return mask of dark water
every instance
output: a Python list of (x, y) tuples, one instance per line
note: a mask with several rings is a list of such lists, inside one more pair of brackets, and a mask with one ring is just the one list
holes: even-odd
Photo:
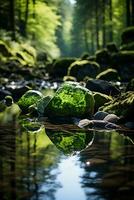
[(128, 137), (114, 131), (110, 132), (91, 132), (85, 133), (73, 132), (73, 133), (50, 131), (46, 130), (37, 123), (35, 126), (29, 126), (25, 124), (17, 125), (0, 126), (0, 200), (79, 200), (108, 200), (112, 199), (116, 200), (131, 200), (134, 196), (134, 145), (132, 135), (131, 133)]

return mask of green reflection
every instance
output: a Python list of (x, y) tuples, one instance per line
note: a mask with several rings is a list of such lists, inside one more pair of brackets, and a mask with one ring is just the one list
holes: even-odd
[(68, 155), (73, 154), (82, 150), (86, 148), (88, 144), (92, 141), (93, 143), (94, 133), (92, 132), (88, 133), (84, 132), (78, 132), (74, 131), (74, 132), (67, 133), (63, 131), (58, 131), (60, 132), (54, 131), (48, 131), (48, 129), (46, 133), (47, 133), (49, 137), (59, 150), (61, 150), (63, 153)]

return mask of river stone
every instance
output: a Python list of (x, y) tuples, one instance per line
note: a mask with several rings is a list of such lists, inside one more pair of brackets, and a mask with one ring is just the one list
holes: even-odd
[(103, 119), (106, 121), (114, 123), (118, 123), (116, 122), (120, 119), (117, 115), (113, 114), (109, 114)]
[(85, 88), (79, 85), (81, 84), (78, 83), (70, 82), (66, 82), (59, 88), (55, 94), (55, 95), (50, 101), (47, 106), (45, 110), (45, 112), (47, 112), (50, 117), (58, 116), (59, 117), (63, 116), (64, 117), (82, 117), (88, 115), (92, 115), (94, 110), (94, 100), (92, 92)]
[(78, 124), (79, 127), (82, 128), (90, 128), (105, 129), (114, 129), (121, 128), (119, 126), (113, 123), (107, 121), (101, 120), (94, 120), (82, 119), (84, 120), (80, 120)]
[(102, 120), (109, 114), (107, 112), (99, 111), (95, 113), (94, 116), (94, 120)]
[(18, 104), (22, 111), (26, 113), (28, 112), (28, 108), (34, 104), (39, 100), (42, 98), (43, 98), (43, 96), (41, 92), (34, 90), (30, 90), (28, 91), (19, 99)]

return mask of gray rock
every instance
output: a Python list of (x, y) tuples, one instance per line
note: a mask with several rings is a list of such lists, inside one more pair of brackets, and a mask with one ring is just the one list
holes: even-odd
[(99, 111), (95, 113), (94, 116), (94, 120), (102, 120), (109, 114), (107, 112)]
[(104, 121), (107, 121), (113, 123), (118, 123), (116, 122), (120, 119), (117, 115), (113, 114), (107, 114), (109, 115), (105, 116)]

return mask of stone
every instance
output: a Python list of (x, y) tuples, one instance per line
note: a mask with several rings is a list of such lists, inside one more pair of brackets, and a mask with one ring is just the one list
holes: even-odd
[(28, 108), (34, 104), (39, 100), (42, 98), (43, 98), (43, 94), (41, 92), (34, 90), (30, 90), (28, 91), (19, 99), (18, 104), (21, 109), (24, 113), (27, 113), (28, 112)]
[(94, 92), (95, 107), (95, 110), (96, 112), (99, 108), (100, 107), (104, 105), (106, 103), (112, 100), (112, 97), (105, 94), (100, 93), (98, 92)]
[(103, 71), (99, 74), (97, 75), (96, 79), (98, 79), (110, 81), (119, 81), (120, 79), (120, 78), (118, 74), (117, 70), (110, 68), (108, 69)]
[(130, 26), (132, 27), (128, 27), (124, 29), (121, 35), (122, 43), (123, 44), (127, 44), (131, 42), (134, 42), (134, 26)]
[(123, 123), (126, 122), (130, 121), (134, 121), (133, 117), (134, 105), (134, 92), (132, 91), (128, 91), (130, 92), (123, 93), (119, 96), (115, 98), (111, 101), (106, 104), (99, 109), (100, 111), (109, 112), (107, 113), (112, 113), (122, 118), (123, 118)]
[(67, 117), (82, 117), (88, 115), (92, 115), (94, 111), (94, 100), (92, 92), (85, 88), (79, 85), (81, 84), (78, 83), (70, 82), (66, 82), (58, 89), (54, 96), (50, 101), (47, 106), (45, 110), (45, 112), (47, 112), (50, 117), (56, 117), (54, 116), (62, 117), (60, 116)]
[(107, 112), (99, 111), (95, 113), (93, 117), (94, 120), (102, 120), (109, 114)]
[(109, 115), (105, 116), (104, 121), (107, 121), (113, 123), (117, 123), (120, 118), (116, 115), (114, 114), (107, 114)]
[(78, 60), (74, 62), (73, 62), (68, 69), (68, 75), (71, 76), (77, 77), (75, 78), (79, 81), (81, 81), (87, 76), (94, 78), (95, 78), (99, 71), (100, 66), (99, 65), (98, 63), (92, 61), (84, 60)]
[(114, 96), (120, 94), (120, 90), (115, 86), (111, 83), (107, 81), (98, 79), (89, 79), (86, 84), (86, 88), (87, 88), (92, 91), (98, 92), (109, 95)]

